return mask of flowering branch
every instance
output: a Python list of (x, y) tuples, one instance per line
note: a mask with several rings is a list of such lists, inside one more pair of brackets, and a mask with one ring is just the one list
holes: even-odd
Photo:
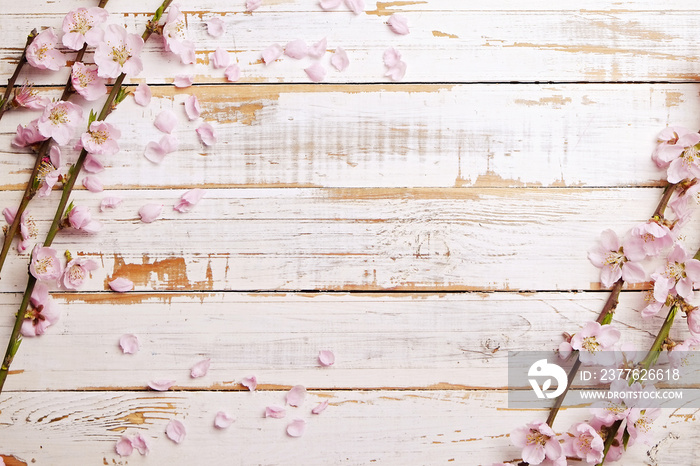
[[(16, 316), (16, 320), (0, 370), (0, 393), (1, 393), (9, 371), (10, 366), (22, 340), (20, 332), (32, 294), (37, 283), (37, 279), (34, 274), (30, 273), (25, 291), (22, 302)], [(63, 192), (51, 226), (42, 246), (49, 247), (52, 243), (61, 226), (70, 195), (88, 154), (87, 150), (83, 148), (63, 188)], [(127, 73), (122, 72), (117, 78), (105, 103), (96, 121), (103, 121), (115, 107), (126, 95), (121, 88)], [(144, 42), (148, 40), (152, 33), (156, 30), (157, 24), (163, 13), (173, 0), (165, 0), (156, 12), (152, 20), (150, 20), (142, 37)], [(32, 266), (30, 261), (30, 271)]]
[(3, 116), (9, 107), (10, 100), (9, 97), (23, 66), (27, 63), (26, 52), (27, 54), (27, 49), (37, 34), (37, 30), (33, 29), (27, 37), (27, 41), (19, 61), (13, 74), (8, 81), (8, 84), (4, 94), (0, 102), (0, 120)]

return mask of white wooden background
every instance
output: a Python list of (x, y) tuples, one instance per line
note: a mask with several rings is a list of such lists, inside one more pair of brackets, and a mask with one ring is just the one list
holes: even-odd
[[(508, 410), (505, 393), (507, 350), (557, 347), (563, 333), (596, 317), (606, 297), (585, 254), (605, 227), (622, 232), (651, 213), (659, 197), (662, 177), (649, 159), (657, 132), (669, 124), (700, 128), (699, 6), (695, 1), (451, 0), (367, 2), (366, 13), (356, 16), (342, 8), (325, 13), (311, 0), (264, 0), (261, 9), (246, 14), (243, 0), (182, 0), (198, 63), (182, 68), (155, 40), (145, 46), (145, 73), (127, 82), (151, 84), (155, 100), (145, 109), (129, 98), (109, 119), (123, 130), (122, 149), (100, 176), (108, 194), (125, 198), (120, 208), (97, 215), (105, 228), (98, 236), (60, 235), (54, 245), (96, 259), (101, 265), (82, 292), (53, 294), (63, 306), (63, 318), (43, 337), (24, 341), (0, 400), (0, 454), (8, 465), (189, 464), (486, 464), (519, 458), (507, 435), (513, 428), (547, 415), (545, 411)], [(64, 13), (87, 3), (74, 0), (2, 2), (0, 20), (0, 77), (9, 77), (30, 29), (44, 25), (59, 29)], [(632, 447), (623, 464), (696, 465), (700, 444), (694, 408), (666, 411), (656, 424), (655, 445)], [(0, 207), (17, 204), (33, 162), (30, 155), (9, 145), (16, 126), (34, 117), (28, 112), (11, 112), (0, 123)], [(326, 82), (312, 85), (303, 71), (312, 61), (285, 58), (265, 67), (259, 54), (267, 46), (300, 38), (312, 43), (328, 37)], [(0, 339), (4, 347), (25, 282), (27, 256), (12, 253), (0, 280)], [(162, 109), (172, 109), (181, 117), (176, 133), (182, 146), (157, 167), (143, 157), (144, 145), (161, 137), (151, 122)], [(642, 322), (638, 314), (643, 302), (641, 291), (624, 291), (618, 316), (625, 340), (648, 345), (661, 320)], [(195, 93), (203, 106), (202, 118), (216, 125), (220, 142), (203, 148), (183, 110), (184, 98)], [(111, 0), (106, 8), (137, 33), (157, 1)], [(264, 406), (284, 403), (284, 391), (297, 383), (310, 389), (306, 402), (282, 420), (263, 419)], [(241, 81), (229, 85), (207, 58), (218, 46), (230, 50), (241, 68)], [(150, 456), (119, 458), (113, 448), (120, 435), (138, 432), (150, 439)], [(396, 46), (409, 67), (403, 81), (395, 84), (383, 77), (382, 52)], [(171, 209), (184, 190), (204, 186), (207, 195), (191, 213), (179, 214)], [(46, 96), (57, 97), (67, 71), (30, 73)], [(32, 202), (30, 211), (44, 232), (58, 198)], [(163, 435), (170, 418), (182, 419), (189, 431), (185, 442), (176, 446)], [(163, 217), (150, 225), (139, 222), (137, 211), (147, 201), (165, 204)], [(406, 36), (393, 35), (385, 23), (392, 12), (406, 15), (412, 32)], [(142, 344), (138, 355), (122, 355), (117, 342), (123, 333), (136, 333)], [(341, 74), (328, 66), (330, 53), (339, 46), (347, 51), (351, 66)], [(561, 431), (587, 416), (587, 410), (569, 409), (561, 412), (554, 427)], [(135, 282), (136, 291), (122, 295), (109, 292), (106, 282), (119, 275)], [(284, 427), (294, 417), (309, 421), (303, 438), (287, 438)], [(204, 20), (220, 16), (228, 30), (220, 39), (207, 36)], [(225, 432), (213, 428), (214, 414), (223, 409), (238, 418)], [(188, 368), (202, 358), (212, 358), (208, 376), (191, 380)], [(176, 379), (175, 389), (161, 394), (145, 388), (152, 379)], [(331, 368), (320, 368), (315, 357), (321, 349), (333, 349), (338, 362)], [(96, 210), (103, 195), (80, 190), (74, 197)], [(194, 74), (196, 84), (184, 90), (171, 86), (175, 74)], [(700, 245), (697, 221), (686, 230), (690, 249)], [(252, 394), (238, 383), (254, 373), (261, 383)], [(324, 399), (331, 403), (323, 415), (311, 416), (310, 409)], [(681, 339), (686, 333), (680, 324), (673, 334)]]

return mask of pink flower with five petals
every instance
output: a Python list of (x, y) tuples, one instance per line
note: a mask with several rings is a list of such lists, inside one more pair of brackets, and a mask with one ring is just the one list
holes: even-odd
[(110, 124), (103, 121), (93, 121), (90, 126), (89, 131), (82, 134), (81, 141), (83, 147), (88, 153), (102, 155), (114, 155), (119, 151), (119, 147), (117, 140), (121, 135), (120, 131)]
[(86, 44), (93, 46), (97, 45), (102, 39), (104, 35), (103, 30), (97, 26), (105, 22), (109, 15), (105, 9), (98, 7), (87, 8), (81, 7), (68, 13), (65, 17), (63, 21), (62, 27), (64, 34), (62, 41), (65, 46), (73, 50), (80, 50)]
[(98, 69), (96, 65), (85, 65), (77, 61), (72, 67), (71, 82), (77, 93), (89, 101), (94, 101), (107, 94), (106, 79), (98, 77)]
[(601, 281), (604, 287), (609, 287), (622, 278), (625, 282), (634, 283), (643, 281), (646, 275), (642, 267), (636, 262), (644, 258), (643, 251), (640, 255), (635, 248), (630, 248), (628, 253), (628, 247), (622, 245), (620, 240), (615, 232), (609, 229), (602, 232), (601, 236), (600, 245), (588, 252), (588, 257), (592, 264), (601, 269)]
[(556, 461), (563, 457), (563, 451), (554, 431), (545, 422), (535, 422), (519, 428), (512, 432), (510, 436), (512, 443), (517, 447), (522, 449), (522, 457), (524, 461), (533, 465), (541, 464), (546, 459)]
[(50, 296), (46, 285), (42, 283), (36, 283), (30, 297), (30, 305), (25, 313), (25, 317), (20, 330), (21, 334), (26, 337), (32, 337), (44, 334), (47, 328), (58, 321), (60, 316), (60, 309)]
[(60, 145), (64, 145), (68, 143), (77, 127), (82, 124), (83, 118), (83, 110), (78, 106), (70, 102), (62, 101), (58, 101), (48, 105), (37, 122), (37, 127), (42, 136), (46, 138), (52, 138)]
[(122, 72), (132, 77), (137, 75), (143, 70), (143, 65), (139, 56), (144, 45), (144, 42), (140, 35), (128, 33), (124, 27), (112, 24), (107, 27), (104, 36), (104, 40), (97, 45), (94, 56), (94, 60), (98, 67), (98, 76), (105, 78), (117, 78)]
[(194, 63), (195, 54), (194, 47), (194, 43), (186, 38), (186, 27), (185, 16), (181, 12), (178, 5), (171, 5), (168, 14), (165, 26), (163, 28), (163, 37), (165, 41), (165, 49), (180, 57), (182, 64), (190, 64)]
[(663, 272), (651, 274), (651, 277), (654, 281), (654, 299), (658, 302), (665, 303), (669, 293), (673, 291), (686, 300), (690, 300), (694, 295), (693, 289), (696, 284), (700, 283), (700, 261), (693, 259), (693, 255), (687, 252), (680, 244), (676, 244), (668, 257), (667, 265)]
[(63, 270), (55, 249), (48, 247), (42, 247), (38, 245), (34, 247), (32, 254), (32, 259), (29, 268), (31, 274), (38, 280), (57, 280), (61, 275)]
[(620, 331), (609, 325), (602, 325), (597, 322), (588, 322), (581, 331), (577, 332), (571, 339), (571, 347), (575, 350), (579, 350), (579, 358), (583, 364), (603, 364), (615, 362), (613, 352), (605, 350), (611, 350), (620, 337)]
[(32, 66), (38, 69), (57, 71), (67, 63), (64, 55), (58, 50), (54, 48), (57, 41), (57, 37), (52, 28), (48, 28), (37, 35), (27, 49), (26, 54), (27, 62)]

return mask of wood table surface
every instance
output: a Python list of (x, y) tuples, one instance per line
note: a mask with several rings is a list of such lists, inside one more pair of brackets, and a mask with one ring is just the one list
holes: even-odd
[[(0, 455), (8, 465), (244, 465), (489, 464), (521, 457), (508, 438), (512, 429), (547, 416), (547, 411), (507, 408), (507, 351), (557, 348), (563, 335), (594, 319), (608, 296), (586, 254), (606, 227), (621, 232), (649, 217), (661, 194), (664, 176), (649, 159), (659, 131), (670, 124), (700, 128), (700, 4), (694, 1), (446, 0), (366, 2), (364, 14), (355, 15), (344, 6), (324, 12), (315, 0), (263, 0), (261, 8), (246, 13), (244, 0), (180, 0), (196, 50), (196, 64), (183, 66), (154, 38), (143, 48), (144, 72), (125, 83), (151, 85), (152, 104), (141, 108), (130, 96), (107, 120), (121, 129), (120, 152), (107, 160), (103, 193), (91, 193), (80, 186), (72, 198), (91, 208), (104, 229), (97, 235), (59, 234), (54, 247), (96, 260), (100, 266), (79, 292), (55, 291), (62, 319), (40, 338), (24, 339), (0, 400)], [(60, 27), (64, 14), (88, 3), (75, 0), (3, 0), (0, 6), (0, 80), (10, 77), (31, 28)], [(625, 465), (699, 465), (700, 438), (695, 409), (665, 410), (655, 425), (654, 444), (633, 446), (622, 460)], [(0, 123), (0, 207), (17, 205), (34, 162), (29, 150), (10, 147), (17, 126), (37, 116), (32, 111), (12, 111)], [(12, 249), (0, 281), (0, 338), (4, 349), (26, 281), (28, 255)], [(648, 345), (663, 318), (641, 320), (646, 284), (623, 291), (617, 318), (625, 341)], [(304, 71), (314, 60), (283, 57), (265, 66), (260, 51), (301, 38), (311, 45), (326, 36), (325, 81), (313, 84)], [(144, 147), (162, 136), (152, 121), (165, 108), (176, 112), (179, 149), (157, 166), (144, 157)], [(140, 32), (158, 0), (109, 0), (110, 21)], [(46, 97), (57, 98), (70, 69), (25, 71)], [(283, 405), (288, 388), (303, 384), (309, 392), (302, 407), (288, 407), (285, 419), (263, 418), (266, 405)], [(138, 433), (149, 439), (150, 455), (117, 456), (114, 446), (121, 436)], [(209, 58), (219, 46), (229, 51), (241, 70), (241, 80), (230, 84)], [(28, 209), (41, 231), (47, 232), (59, 195), (34, 200)], [(386, 78), (382, 55), (391, 46), (400, 52), (408, 70), (399, 83)], [(206, 197), (188, 214), (172, 210), (184, 191), (205, 187)], [(588, 409), (572, 408), (561, 411), (554, 428), (560, 432), (588, 417)], [(146, 203), (164, 204), (163, 215), (152, 224), (141, 223), (137, 211)], [(163, 433), (170, 418), (184, 422), (188, 437), (179, 445)], [(216, 128), (218, 143), (204, 147), (194, 130), (205, 120)], [(386, 24), (394, 12), (407, 17), (411, 34), (397, 36)], [(187, 120), (182, 103), (192, 94), (200, 100), (203, 115), (196, 121)], [(128, 332), (139, 337), (140, 352), (123, 355), (117, 342)], [(134, 292), (112, 293), (106, 283), (118, 276), (134, 281)], [(346, 49), (351, 65), (341, 73), (329, 64), (336, 48)], [(222, 18), (227, 31), (218, 39), (207, 34), (206, 19)], [(217, 430), (212, 423), (218, 410), (237, 417), (230, 429)], [(307, 432), (298, 439), (285, 434), (289, 421), (306, 419)], [(191, 365), (210, 357), (211, 369), (203, 378), (190, 378)], [(692, 249), (700, 244), (700, 222), (695, 220), (684, 230)], [(108, 195), (125, 199), (117, 209), (99, 212), (100, 201)], [(167, 393), (148, 390), (149, 380), (176, 380)], [(195, 76), (191, 88), (174, 88), (173, 77), (183, 74)], [(318, 351), (333, 350), (336, 364), (321, 368)], [(239, 383), (254, 374), (260, 383), (250, 392)], [(330, 404), (320, 416), (310, 411), (323, 400)], [(688, 331), (679, 324), (672, 334), (682, 340)]]

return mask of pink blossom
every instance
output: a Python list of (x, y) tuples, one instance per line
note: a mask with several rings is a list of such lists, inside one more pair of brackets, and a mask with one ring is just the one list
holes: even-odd
[(71, 77), (71, 82), (77, 93), (88, 101), (94, 101), (104, 96), (107, 92), (106, 84), (107, 80), (98, 76), (98, 67), (95, 65), (85, 65), (80, 62), (75, 62), (72, 68)]
[(6, 222), (9, 224), (13, 223), (17, 213), (18, 209), (17, 207), (5, 207), (2, 212)]
[(17, 248), (20, 253), (24, 252), (29, 246), (33, 240), (37, 238), (38, 234), (38, 229), (35, 222), (32, 218), (27, 211), (22, 213), (20, 220), (20, 232), (21, 240), (19, 243)]
[[(618, 237), (614, 231), (608, 229), (602, 232), (601, 237), (600, 244), (593, 249), (588, 253), (588, 257), (593, 265), (601, 269), (601, 281), (604, 287), (610, 287), (621, 278), (630, 283), (634, 283), (643, 281), (645, 277), (645, 273), (642, 267), (626, 255), (626, 246), (622, 246)], [(638, 255), (633, 258), (639, 259)]]
[(656, 163), (659, 168), (665, 168), (675, 159), (679, 157), (686, 147), (683, 143), (679, 143), (680, 138), (693, 133), (685, 127), (676, 126), (666, 128), (660, 132), (657, 138), (658, 144), (652, 155), (652, 160)]
[(157, 116), (154, 122), (156, 128), (165, 133), (172, 133), (177, 123), (177, 118), (175, 114), (171, 110), (167, 109), (160, 112)]
[(95, 174), (104, 171), (104, 165), (95, 154), (87, 154), (84, 161), (83, 166), (83, 170), (89, 173)]
[(661, 414), (660, 408), (648, 409), (632, 408), (627, 418), (627, 423), (626, 428), (630, 435), (630, 441), (639, 442), (647, 444), (650, 444), (653, 439), (653, 435), (651, 431), (651, 426), (654, 420)]
[(245, 377), (242, 379), (240, 383), (251, 391), (255, 391), (257, 387), (258, 384), (256, 376), (252, 375), (254, 376)]
[(196, 131), (200, 138), (203, 144), (207, 146), (212, 146), (217, 142), (217, 138), (213, 127), (208, 123), (204, 123), (198, 127)]
[(401, 59), (401, 54), (395, 48), (390, 48), (385, 51), (383, 55), (383, 59), (385, 64), (388, 69), (385, 75), (395, 81), (401, 80), (405, 73), (406, 69), (406, 65)]
[(89, 131), (82, 134), (81, 141), (84, 149), (91, 154), (108, 155), (108, 156), (115, 155), (119, 150), (119, 146), (117, 141), (121, 136), (120, 131), (110, 124), (103, 121), (93, 121), (89, 127)]
[(98, 26), (106, 21), (109, 15), (105, 9), (97, 7), (85, 8), (81, 7), (68, 13), (64, 18), (62, 27), (64, 34), (62, 41), (65, 46), (73, 50), (79, 50), (87, 43), (88, 45), (95, 46), (103, 39), (104, 33)]
[(148, 106), (152, 98), (152, 94), (149, 86), (145, 83), (140, 83), (137, 87), (133, 94), (135, 102), (139, 105), (144, 107)]
[(198, 362), (191, 369), (190, 374), (191, 378), (198, 378), (202, 377), (206, 375), (209, 369), (211, 360), (209, 358)]
[[(645, 294), (645, 301), (649, 303), (643, 308), (641, 312), (641, 316), (646, 319), (651, 317), (655, 315), (662, 309), (665, 304), (665, 300), (663, 303), (655, 300), (653, 290)], [(653, 278), (655, 274), (652, 274), (652, 278)]]
[(667, 178), (670, 183), (677, 183), (685, 179), (692, 179), (700, 176), (700, 150), (698, 146), (700, 143), (700, 134), (696, 133), (688, 133), (678, 139), (676, 146), (681, 146), (683, 149), (679, 156), (673, 159), (667, 169)]
[(267, 418), (271, 418), (280, 419), (285, 417), (286, 415), (286, 411), (284, 408), (277, 406), (269, 406), (265, 408), (265, 417)]
[(191, 75), (176, 75), (173, 81), (174, 86), (178, 88), (185, 88), (190, 87), (193, 83), (195, 78)]
[(45, 333), (46, 329), (58, 321), (60, 316), (60, 308), (49, 295), (48, 288), (44, 283), (36, 283), (30, 297), (30, 302), (25, 314), (25, 318), (22, 323), (20, 331), (23, 336), (28, 337), (39, 336)]
[(140, 35), (128, 33), (124, 27), (112, 24), (107, 27), (104, 36), (104, 40), (97, 45), (94, 55), (94, 61), (98, 68), (98, 76), (105, 78), (116, 78), (122, 73), (129, 75), (132, 77), (137, 76), (143, 69), (142, 61), (139, 57), (144, 44), (143, 40)]
[(286, 396), (286, 401), (290, 406), (294, 406), (296, 407), (300, 406), (303, 402), (306, 396), (306, 390), (304, 386), (300, 385), (296, 385), (290, 389)]
[(563, 453), (562, 448), (553, 430), (544, 422), (533, 422), (512, 432), (510, 436), (512, 443), (517, 447), (522, 449), (522, 460), (533, 465), (541, 464), (545, 459), (556, 460), (562, 457)]
[(237, 64), (232, 64), (226, 68), (224, 73), (226, 77), (229, 82), (235, 82), (239, 80), (240, 78), (240, 70)]
[(132, 334), (125, 334), (120, 337), (119, 344), (124, 354), (134, 354), (138, 352), (139, 348), (139, 341), (136, 335)]
[(267, 48), (262, 52), (262, 56), (263, 62), (267, 65), (279, 58), (282, 55), (283, 51), (282, 47), (276, 43)]
[(310, 79), (314, 82), (318, 82), (323, 81), (326, 75), (326, 71), (324, 67), (318, 63), (314, 63), (309, 67), (304, 70)]
[(14, 107), (19, 107), (37, 110), (43, 110), (50, 102), (49, 98), (37, 96), (35, 88), (34, 90), (31, 84), (26, 83), (19, 88), (15, 90), (11, 105)]
[(180, 201), (172, 208), (175, 210), (182, 213), (190, 211), (201, 199), (204, 195), (206, 191), (200, 188), (196, 188), (186, 192), (182, 195)]
[(64, 145), (68, 143), (77, 127), (83, 123), (83, 112), (80, 107), (70, 102), (62, 101), (58, 101), (47, 105), (37, 123), (38, 131), (46, 138), (52, 138), (60, 145)]
[(573, 425), (568, 432), (574, 437), (567, 437), (564, 445), (564, 449), (567, 456), (580, 458), (589, 464), (597, 464), (601, 462), (603, 458), (604, 442), (600, 435), (591, 425), (582, 422)]
[(345, 50), (341, 47), (337, 47), (336, 50), (331, 58), (331, 63), (337, 70), (342, 72), (344, 70), (349, 66), (349, 59)]
[(28, 146), (49, 138), (42, 135), (38, 127), (38, 119), (33, 120), (25, 127), (18, 125), (16, 134), (11, 143), (13, 147), (17, 147), (19, 148)]
[(207, 29), (208, 34), (213, 37), (219, 37), (223, 35), (225, 31), (225, 24), (223, 20), (217, 17), (213, 17), (206, 21)]
[(127, 435), (123, 435), (117, 443), (115, 447), (115, 450), (118, 455), (122, 457), (129, 456), (133, 453), (134, 448), (131, 440)]
[(670, 292), (674, 291), (686, 300), (692, 299), (694, 295), (693, 289), (700, 281), (700, 261), (692, 258), (692, 254), (688, 253), (680, 244), (676, 244), (668, 257), (667, 265), (663, 272), (651, 274), (651, 277), (654, 281), (654, 299), (659, 302), (665, 302)]
[(100, 211), (102, 212), (108, 208), (115, 208), (120, 205), (123, 201), (124, 200), (118, 197), (109, 196), (104, 198), (103, 198), (100, 205)]
[(49, 151), (49, 160), (53, 167), (57, 168), (61, 168), (62, 164), (62, 157), (60, 149), (58, 145), (52, 145)]
[(318, 415), (322, 413), (327, 408), (329, 404), (329, 400), (326, 400), (320, 403), (311, 410), (312, 414)]
[(76, 258), (67, 263), (65, 270), (60, 280), (61, 284), (65, 289), (76, 290), (82, 286), (89, 273), (95, 270), (97, 270), (98, 266), (96, 262), (92, 260), (84, 258)]
[(614, 354), (610, 351), (615, 343), (620, 339), (620, 331), (609, 325), (602, 325), (597, 322), (588, 322), (581, 331), (577, 332), (571, 339), (571, 344), (572, 348), (579, 351), (579, 358), (583, 364), (605, 364), (610, 357), (614, 358)]
[(651, 220), (647, 222), (636, 226), (631, 231), (631, 238), (625, 242), (625, 254), (631, 261), (639, 261), (643, 259), (647, 256), (656, 256), (664, 249), (673, 244), (673, 236), (671, 230), (666, 226)]
[(219, 429), (225, 429), (229, 427), (235, 420), (235, 418), (222, 411), (220, 411), (216, 414), (214, 422), (214, 426)]
[(119, 277), (109, 282), (109, 286), (113, 291), (118, 292), (125, 292), (133, 290), (134, 285), (132, 281), (122, 277)]
[(325, 54), (327, 47), (327, 38), (325, 37), (320, 40), (309, 47), (308, 53), (311, 57), (316, 58), (321, 58)]
[(302, 419), (295, 419), (287, 426), (286, 433), (291, 437), (301, 437), (304, 433), (306, 429), (306, 422)]
[(165, 26), (163, 28), (163, 35), (165, 42), (165, 49), (180, 57), (182, 64), (190, 64), (194, 63), (195, 55), (194, 43), (187, 39), (187, 34), (185, 16), (181, 12), (178, 5), (171, 5), (168, 14)]
[(396, 14), (392, 14), (388, 20), (387, 24), (392, 31), (397, 34), (401, 35), (405, 35), (409, 34), (409, 29), (408, 25), (407, 18), (401, 15)]
[(155, 391), (166, 391), (170, 389), (175, 384), (175, 380), (169, 380), (161, 379), (163, 380), (158, 380), (148, 381), (148, 387)]
[(197, 119), (201, 114), (201, 107), (199, 101), (195, 95), (191, 95), (186, 98), (184, 105), (187, 116), (190, 121)]
[(171, 135), (167, 134), (161, 138), (159, 142), (152, 141), (148, 143), (144, 152), (145, 157), (152, 162), (157, 164), (161, 163), (166, 155), (175, 151), (178, 149), (179, 144), (178, 139)]
[[(681, 367), (689, 365), (689, 360), (694, 356), (700, 354), (697, 350), (700, 349), (700, 340), (694, 336), (687, 339), (673, 347), (672, 351), (669, 351), (668, 356), (670, 366), (675, 369), (680, 369)], [(689, 316), (693, 313), (694, 311), (689, 314)]]
[(48, 172), (44, 177), (38, 190), (37, 193), (40, 197), (45, 197), (49, 196), (54, 186), (60, 181), (62, 182), (66, 180), (69, 170), (67, 167), (61, 167), (61, 168)]
[(163, 206), (162, 204), (149, 203), (141, 207), (138, 212), (142, 222), (147, 223), (151, 223), (157, 219), (161, 215)]
[(333, 352), (329, 350), (320, 350), (319, 353), (318, 357), (319, 363), (323, 366), (329, 366), (333, 365), (335, 361), (335, 357)]
[(343, 0), (319, 0), (319, 6), (324, 10), (328, 11), (336, 8), (341, 4)]
[(630, 390), (626, 380), (619, 379), (612, 382), (609, 389), (610, 396), (603, 401), (594, 403), (590, 409), (591, 413), (600, 421), (603, 426), (611, 426), (615, 421), (625, 419), (630, 409), (626, 406), (624, 401), (620, 396)]
[(699, 199), (698, 196), (700, 192), (700, 183), (694, 182), (688, 187), (680, 191), (679, 195), (673, 199), (668, 204), (668, 206), (673, 212), (677, 219), (673, 228), (677, 229), (685, 225), (692, 215), (698, 204)]
[(217, 47), (215, 51), (212, 55), (211, 58), (214, 68), (218, 69), (221, 68), (225, 68), (230, 65), (231, 60), (231, 56), (227, 50), (220, 47)]
[(300, 59), (305, 57), (309, 54), (309, 49), (307, 45), (304, 41), (300, 39), (297, 39), (286, 44), (284, 54), (294, 59)]
[(252, 12), (253, 11), (259, 8), (262, 4), (262, 0), (246, 0), (246, 11)]
[(184, 439), (186, 435), (186, 429), (184, 425), (180, 421), (173, 419), (169, 423), (166, 427), (166, 433), (167, 437), (177, 444), (181, 443)]
[(61, 276), (63, 269), (55, 249), (48, 247), (41, 247), (37, 244), (32, 251), (32, 259), (29, 268), (30, 272), (36, 279), (41, 281), (48, 280), (56, 280)]
[(92, 219), (91, 213), (89, 208), (85, 206), (76, 206), (69, 211), (68, 218), (69, 223), (72, 228), (88, 233), (95, 233), (101, 231), (102, 225), (97, 221)]
[(66, 65), (66, 60), (64, 55), (54, 47), (57, 41), (57, 37), (52, 28), (48, 28), (37, 35), (29, 46), (26, 51), (26, 58), (28, 63), (37, 69), (57, 71), (62, 67)]
[(690, 331), (693, 336), (700, 338), (700, 313), (698, 313), (697, 308), (688, 312), (687, 317), (687, 324)]
[(364, 11), (365, 5), (364, 0), (345, 0), (346, 5), (351, 11), (357, 15), (358, 15)]

